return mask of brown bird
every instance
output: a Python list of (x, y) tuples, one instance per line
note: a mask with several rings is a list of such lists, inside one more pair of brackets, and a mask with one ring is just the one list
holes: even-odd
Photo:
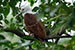
[(24, 22), (26, 26), (26, 30), (27, 28), (28, 32), (33, 33), (34, 37), (41, 41), (42, 42), (43, 41), (47, 41), (47, 38), (45, 30), (41, 21), (42, 20), (38, 21), (37, 20), (37, 16), (33, 14), (27, 13), (24, 15)]

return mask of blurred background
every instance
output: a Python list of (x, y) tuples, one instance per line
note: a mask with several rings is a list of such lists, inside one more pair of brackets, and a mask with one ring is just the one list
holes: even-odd
[[(0, 0), (0, 50), (74, 50), (75, 48), (75, 0)], [(38, 16), (37, 20), (39, 21), (40, 20), (42, 21), (42, 25), (43, 24), (48, 38), (48, 42), (46, 42), (40, 43), (39, 40), (35, 40), (32, 42), (31, 43), (32, 37), (25, 36), (24, 38), (18, 35), (15, 34), (25, 33), (23, 34), (28, 35), (29, 35), (28, 31), (26, 29), (24, 24), (24, 20), (23, 18), (24, 14), (26, 14), (27, 13), (31, 13), (36, 15), (37, 16)], [(15, 31), (18, 30), (20, 31)], [(33, 38), (35, 38), (34, 36)]]

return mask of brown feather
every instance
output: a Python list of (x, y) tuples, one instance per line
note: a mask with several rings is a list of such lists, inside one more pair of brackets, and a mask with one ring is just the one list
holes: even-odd
[(46, 33), (42, 23), (41, 21), (37, 21), (37, 16), (33, 14), (26, 13), (24, 16), (24, 22), (26, 26), (26, 28), (29, 32), (33, 33), (36, 38), (37, 36), (37, 39), (41, 41), (46, 40), (47, 36), (46, 38)]

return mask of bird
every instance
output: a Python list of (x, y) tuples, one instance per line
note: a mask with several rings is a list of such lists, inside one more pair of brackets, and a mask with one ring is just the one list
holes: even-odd
[(30, 31), (30, 34), (33, 34), (36, 39), (40, 40), (40, 42), (47, 41), (48, 41), (47, 38), (47, 36), (43, 25), (40, 19), (40, 21), (37, 21), (37, 17), (38, 18), (35, 14), (27, 13), (24, 15), (24, 23), (26, 28), (29, 33)]

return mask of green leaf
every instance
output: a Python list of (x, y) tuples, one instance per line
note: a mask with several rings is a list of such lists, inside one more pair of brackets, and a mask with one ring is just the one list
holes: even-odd
[(9, 24), (9, 21), (6, 19), (3, 21), (7, 24)]
[(1, 20), (0, 23), (1, 24), (2, 24)]
[(29, 36), (24, 36), (21, 38), (26, 39), (31, 39), (33, 40), (36, 39)]
[(49, 42), (45, 43), (49, 46), (51, 46), (55, 45), (55, 44), (51, 42)]
[(50, 12), (50, 16), (53, 17), (57, 11), (62, 5), (61, 3), (60, 5), (58, 5), (55, 9)]
[(12, 42), (9, 42), (11, 41), (6, 40), (0, 40), (0, 45), (5, 44), (3, 45), (7, 45)]
[(38, 48), (41, 44), (40, 41), (37, 40), (36, 39), (32, 45), (33, 50), (34, 49)]
[(2, 2), (2, 1), (3, 0), (0, 0), (0, 6)]
[(11, 46), (20, 45), (20, 43), (19, 42), (15, 42), (11, 44)]
[(46, 0), (41, 0), (42, 3), (46, 2), (44, 1)]
[(23, 17), (21, 16), (17, 16), (16, 18), (17, 20), (16, 21), (17, 23), (21, 23), (23, 21)]
[(0, 40), (3, 39), (4, 39), (6, 38), (2, 35), (0, 35)]
[(13, 22), (13, 18), (12, 17), (10, 21)]
[(75, 35), (74, 35), (71, 40), (75, 41)]
[(10, 9), (9, 5), (7, 3), (6, 7), (3, 8), (3, 12), (5, 19), (9, 13)]
[(40, 21), (41, 19), (42, 17), (43, 19), (44, 15), (43, 13), (36, 13), (37, 19), (37, 21)]
[[(18, 7), (14, 7), (12, 8), (13, 12), (13, 14), (12, 12), (13, 16), (16, 16), (17, 13), (18, 15), (19, 9)], [(20, 15), (21, 15), (21, 14), (20, 13)]]
[(72, 15), (70, 16), (68, 22), (69, 24), (68, 25), (71, 29), (75, 30), (75, 9), (74, 7)]
[(65, 47), (61, 45), (56, 45), (56, 44), (52, 46), (52, 50), (64, 50)]
[(9, 5), (12, 9), (13, 13), (11, 13), (15, 16), (18, 12), (20, 10), (16, 7), (15, 7), (17, 3), (19, 0), (13, 0), (15, 1), (11, 0), (10, 0)]
[(0, 40), (0, 46), (3, 45), (7, 47), (9, 47), (9, 44), (12, 42), (5, 40)]
[(32, 46), (33, 49), (36, 49), (37, 48), (37, 44), (34, 43)]
[(36, 50), (40, 50), (44, 48), (45, 50), (44, 46), (45, 48), (45, 43), (41, 43), (39, 40), (35, 40), (33, 44), (32, 43), (32, 47), (34, 50), (38, 49)]
[(26, 50), (26, 48), (24, 48), (33, 44), (31, 42), (30, 44), (18, 47), (12, 50)]
[(59, 2), (59, 0), (52, 0), (55, 2)]
[[(11, 23), (10, 26), (10, 28), (15, 29), (16, 27), (15, 28), (15, 23)], [(14, 27), (13, 28), (13, 26), (14, 26)]]
[(13, 0), (15, 1), (11, 0), (10, 0), (9, 4), (12, 8), (13, 10), (15, 7), (15, 6), (19, 0)]
[(4, 19), (3, 18), (2, 14), (1, 16), (0, 14), (0, 20)]
[(40, 8), (36, 7), (31, 11), (35, 12)]
[(58, 34), (56, 33), (61, 32), (64, 26), (66, 27), (65, 23), (64, 22), (63, 20), (60, 24), (60, 22), (55, 24), (52, 32), (53, 33)]
[(25, 40), (23, 39), (20, 40), (22, 41), (20, 42), (25, 43)]
[(35, 2), (35, 0), (27, 0), (29, 1), (31, 6), (33, 6)]
[(4, 0), (3, 4), (2, 2), (3, 6), (6, 6), (8, 2), (8, 0)]
[(48, 22), (54, 21), (59, 18), (60, 18), (61, 15), (58, 15), (58, 16), (50, 18), (50, 19), (46, 21)]
[(2, 50), (8, 50), (10, 48), (5, 48)]
[(2, 13), (3, 9), (2, 5), (1, 7), (0, 5), (0, 13)]

